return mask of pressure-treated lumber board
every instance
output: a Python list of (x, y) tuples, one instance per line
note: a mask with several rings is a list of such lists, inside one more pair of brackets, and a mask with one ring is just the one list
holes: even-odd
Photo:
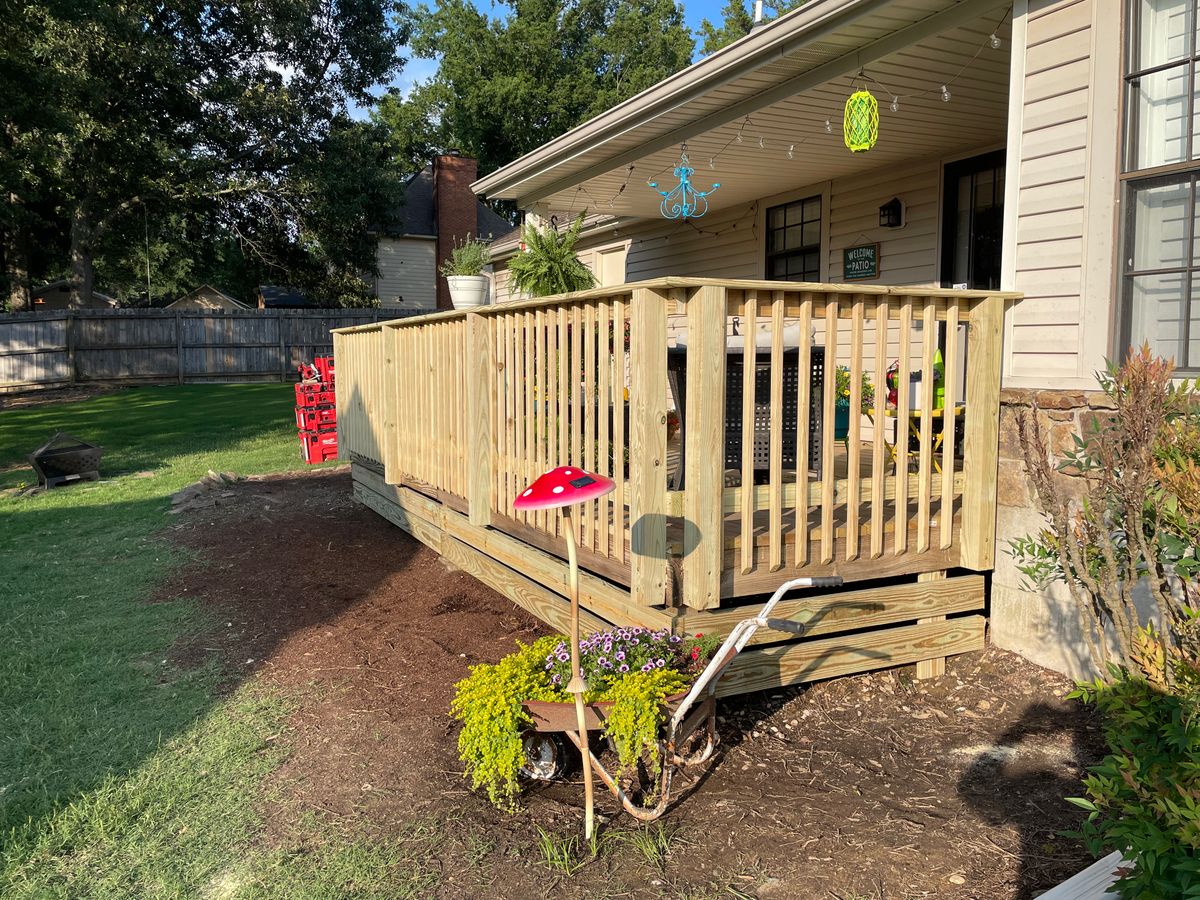
[(666, 503), (666, 400), (667, 394), (666, 349), (666, 298), (652, 290), (634, 289), (630, 311), (631, 361), (631, 406), (630, 500), (631, 516), (632, 596), (636, 602), (649, 606), (663, 604), (667, 588)]
[[(451, 536), (475, 548), (511, 568), (518, 569), (533, 580), (566, 597), (569, 589), (567, 565), (564, 561), (494, 529), (472, 526), (468, 518), (405, 486), (387, 486), (378, 475), (356, 462), (351, 471), (357, 487), (363, 486), (378, 494), (389, 507), (397, 507), (402, 513), (406, 510)], [(579, 571), (581, 605), (607, 620), (642, 625), (649, 628), (671, 627), (673, 611), (650, 608), (631, 603), (627, 592), (585, 571)]]
[(722, 288), (705, 287), (687, 301), (688, 349), (685, 425), (686, 435), (684, 518), (695, 526), (698, 536), (697, 546), (683, 560), (683, 603), (692, 609), (707, 609), (719, 605), (723, 549), (723, 516), (722, 511), (723, 469), (712, 461), (723, 459), (725, 435), (726, 325), (725, 311), (726, 295)]
[(996, 520), (1001, 342), (1004, 300), (990, 297), (974, 306), (968, 315), (967, 357), (969, 365), (963, 461), (965, 480), (962, 502), (962, 565), (980, 571), (994, 567)]
[(780, 644), (743, 651), (732, 663), (716, 689), (717, 696), (728, 696), (781, 686), (915, 663), (920, 660), (984, 649), (984, 617), (968, 616), (941, 622), (897, 627), (793, 644)]
[[(916, 669), (916, 678), (921, 679), (930, 679), (942, 676), (945, 672), (945, 657), (938, 657), (918, 662)], [(927, 584), (936, 583), (947, 583), (947, 573), (941, 570), (918, 574), (918, 582)], [(924, 617), (919, 620), (920, 624), (944, 619), (945, 615)]]
[(357, 482), (354, 486), (354, 497), (437, 552), (441, 553), (443, 542), (443, 531), (420, 516), (413, 514), (399, 505), (388, 502), (386, 498)]
[[(446, 535), (442, 543), (441, 555), (449, 562), (507, 598), (560, 633), (568, 633), (570, 628), (570, 605), (568, 600), (462, 542)], [(610, 628), (610, 623), (585, 610), (580, 610), (580, 628), (585, 635)]]
[(494, 451), (491, 396), (496, 372), (496, 359), (487, 320), (473, 313), (466, 318), (467, 336), (466, 368), (467, 420), (467, 493), (471, 525), (484, 526), (489, 525), (494, 501), (492, 493), (492, 472), (495, 464)]
[[(784, 598), (775, 608), (773, 617), (801, 622), (809, 626), (805, 637), (815, 637), (853, 630), (879, 627), (931, 617), (981, 611), (985, 606), (984, 579), (977, 574), (955, 578), (846, 591), (796, 592), (795, 599)], [(680, 620), (680, 632), (725, 635), (740, 621), (757, 615), (763, 604), (757, 603), (701, 612), (687, 612)], [(794, 639), (789, 634), (761, 628), (752, 639), (751, 644), (776, 643)]]

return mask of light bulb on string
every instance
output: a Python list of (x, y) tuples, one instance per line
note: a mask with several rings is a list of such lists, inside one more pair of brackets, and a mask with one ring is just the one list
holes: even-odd
[(989, 37), (989, 43), (992, 49), (997, 50), (1001, 48), (1002, 42), (996, 33), (993, 32)]
[(790, 144), (787, 152), (787, 156), (790, 160), (795, 158), (795, 144)]
[(943, 84), (941, 87), (941, 95), (943, 102), (950, 103), (952, 95), (949, 90), (947, 85)]
[(760, 135), (759, 142), (759, 148), (761, 149), (765, 149), (765, 142), (764, 138)]
[(740, 128), (736, 135), (736, 142), (740, 144), (744, 142)]
[(715, 159), (712, 157), (710, 157), (708, 163), (710, 169), (715, 169)]
[(824, 127), (827, 134), (833, 134), (833, 128), (831, 120), (827, 118), (824, 123)]
[(899, 112), (900, 106), (899, 99), (897, 96), (893, 96), (891, 101), (890, 108), (893, 113)]

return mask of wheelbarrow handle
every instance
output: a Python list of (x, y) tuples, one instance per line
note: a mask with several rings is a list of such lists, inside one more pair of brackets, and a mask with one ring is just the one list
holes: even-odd
[(806, 633), (807, 629), (807, 624), (786, 619), (772, 618), (766, 619), (766, 627), (778, 631), (786, 632), (797, 635), (802, 635)]

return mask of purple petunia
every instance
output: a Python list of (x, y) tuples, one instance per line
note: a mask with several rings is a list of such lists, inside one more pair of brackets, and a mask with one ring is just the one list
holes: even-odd
[(629, 665), (622, 663), (618, 670), (620, 672), (624, 673), (629, 671)]

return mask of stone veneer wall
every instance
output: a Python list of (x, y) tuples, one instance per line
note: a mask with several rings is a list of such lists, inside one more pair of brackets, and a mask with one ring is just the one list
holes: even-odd
[(1091, 673), (1091, 667), (1076, 610), (1065, 588), (1057, 586), (1046, 592), (1028, 591), (1022, 586), (1024, 579), (1008, 553), (1009, 541), (1041, 530), (1045, 520), (1036, 509), (1026, 475), (1018, 434), (1017, 415), (1023, 410), (1027, 415), (1035, 403), (1054, 456), (1073, 446), (1072, 435), (1090, 427), (1091, 420), (1113, 407), (1107, 397), (1100, 391), (1029, 390), (1006, 388), (1001, 391), (1001, 408), (997, 494), (998, 515), (996, 557), (991, 594), (991, 639), (997, 646), (1017, 652), (1039, 664), (1077, 677)]

